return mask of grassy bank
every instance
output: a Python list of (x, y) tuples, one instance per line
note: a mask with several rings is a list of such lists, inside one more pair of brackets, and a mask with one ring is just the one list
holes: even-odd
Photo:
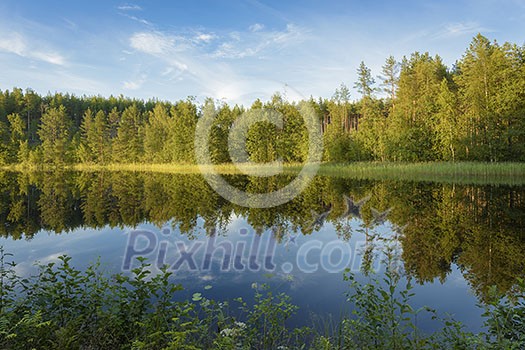
[(362, 179), (389, 180), (424, 181), (446, 183), (479, 184), (509, 184), (520, 185), (525, 184), (525, 163), (495, 163), (473, 162), (460, 162), (456, 163), (446, 162), (402, 163), (360, 162), (349, 164), (323, 164), (319, 172), (320, 175), (344, 177)]
[[(361, 179), (384, 180), (423, 181), (443, 183), (478, 184), (502, 184), (521, 185), (525, 184), (525, 163), (519, 163), (449, 162), (404, 163), (384, 162), (356, 162), (347, 164), (335, 164), (327, 163), (321, 164), (317, 174), (325, 176)], [(80, 164), (66, 165), (63, 169), (79, 171), (128, 171), (185, 174), (194, 174), (213, 171), (222, 174), (243, 174), (241, 170), (233, 164), (227, 164), (199, 166), (194, 164), (154, 164), (131, 163), (127, 164), (109, 164), (105, 165), (91, 164)], [(58, 168), (46, 165), (11, 165), (2, 167), (3, 171), (46, 171)], [(302, 170), (303, 164), (284, 164), (283, 169), (284, 173), (292, 175)], [(257, 169), (267, 171), (277, 170), (275, 166), (261, 164), (254, 166), (247, 166), (248, 170)]]

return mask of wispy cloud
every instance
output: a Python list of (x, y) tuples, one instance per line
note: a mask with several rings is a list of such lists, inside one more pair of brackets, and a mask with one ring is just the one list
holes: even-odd
[(215, 34), (211, 33), (199, 33), (194, 37), (194, 41), (208, 43), (217, 38), (217, 37)]
[(62, 18), (62, 19), (65, 23), (66, 27), (71, 30), (77, 30), (78, 28), (77, 24), (74, 22), (66, 18)]
[(23, 37), (17, 33), (11, 33), (10, 35), (0, 38), (0, 48), (1, 50), (16, 54), (20, 56), (25, 56), (26, 48)]
[[(183, 61), (177, 58), (179, 54), (188, 44), (184, 41), (188, 40), (178, 37), (172, 36), (159, 32), (139, 32), (132, 35), (130, 39), (130, 46), (137, 51), (151, 55), (160, 58), (169, 62), (169, 67), (182, 71), (188, 70), (188, 65)], [(177, 38), (180, 42), (180, 46), (177, 42)]]
[(56, 65), (62, 65), (66, 64), (64, 59), (60, 54), (52, 52), (35, 51), (28, 55), (30, 57)]
[(117, 7), (117, 9), (121, 10), (122, 11), (141, 11), (142, 9), (139, 5), (133, 4), (125, 4)]
[(249, 33), (245, 33), (233, 32), (230, 36), (233, 40), (223, 42), (216, 51), (212, 53), (212, 57), (231, 58), (241, 58), (250, 57), (263, 54), (267, 51), (278, 48), (282, 48), (292, 44), (298, 44), (304, 40), (307, 32), (304, 28), (289, 23), (284, 31), (263, 31), (261, 27), (254, 31), (252, 26)]
[(437, 39), (457, 37), (467, 35), (471, 35), (476, 34), (482, 32), (491, 32), (493, 31), (483, 26), (476, 22), (457, 22), (453, 23), (448, 23), (443, 26), (443, 28), (433, 35), (433, 38)]
[(126, 13), (120, 13), (120, 15), (121, 15), (139, 23), (149, 26), (153, 26), (151, 25), (153, 24), (145, 19), (131, 15), (130, 15)]
[(158, 32), (140, 32), (132, 35), (130, 39), (130, 44), (133, 49), (149, 54), (153, 54), (153, 55), (165, 53), (174, 48), (175, 42), (174, 38)]
[[(184, 85), (200, 89), (198, 96), (208, 96), (224, 100), (244, 103), (253, 99), (267, 97), (284, 86), (282, 82), (275, 81), (244, 70), (243, 65), (234, 64), (228, 59), (238, 59), (246, 57), (271, 57), (273, 52), (286, 48), (299, 43), (305, 38), (307, 31), (303, 28), (289, 23), (283, 30), (265, 30), (263, 26), (254, 32), (248, 28), (244, 31), (237, 31), (218, 35), (201, 29), (189, 34), (176, 33), (172, 34), (160, 31), (145, 31), (132, 34), (129, 40), (130, 45), (137, 53), (148, 54), (160, 60), (160, 67), (156, 62), (154, 68), (160, 79), (155, 80), (155, 84), (164, 84), (178, 89), (179, 83), (172, 86), (173, 82), (185, 81)], [(123, 87), (127, 89), (138, 89), (142, 87), (139, 81), (132, 79), (124, 82)]]
[(6, 52), (14, 54), (23, 57), (42, 61), (56, 65), (64, 65), (65, 61), (64, 57), (58, 53), (50, 50), (41, 49), (35, 45), (28, 44), (28, 40), (19, 33), (13, 32), (6, 34), (0, 35), (0, 50)]
[(264, 25), (259, 23), (256, 23), (252, 25), (249, 28), (249, 30), (252, 32), (256, 32), (260, 31), (264, 29)]
[(126, 90), (136, 90), (140, 89), (145, 81), (145, 79), (142, 79), (141, 77), (141, 79), (133, 81), (124, 81), (122, 87)]

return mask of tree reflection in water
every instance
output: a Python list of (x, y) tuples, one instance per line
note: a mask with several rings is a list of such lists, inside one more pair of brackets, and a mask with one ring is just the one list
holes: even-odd
[[(357, 221), (361, 232), (367, 237), (362, 258), (370, 264), (380, 235), (376, 226), (384, 224), (399, 243), (405, 270), (419, 282), (424, 283), (436, 279), (445, 280), (453, 264), (457, 264), (477, 295), (482, 299), (487, 298), (489, 286), (496, 285), (500, 291), (511, 291), (518, 277), (523, 277), (525, 268), (525, 187), (481, 186), (345, 179), (330, 177), (316, 177), (304, 192), (292, 201), (278, 207), (263, 209), (252, 209), (237, 206), (220, 197), (199, 174), (168, 174), (125, 172), (55, 172), (11, 173), (0, 173), (0, 230), (2, 236), (14, 239), (30, 239), (41, 230), (63, 234), (80, 227), (92, 228), (134, 226), (147, 221), (161, 227), (168, 222), (190, 236), (196, 233), (198, 218), (203, 218), (206, 235), (227, 234), (226, 227), (233, 217), (243, 216), (257, 233), (271, 229), (278, 241), (289, 240), (295, 231), (305, 235), (312, 235), (326, 223), (332, 224), (341, 239), (349, 240), (353, 233), (350, 221)], [(247, 191), (262, 193), (283, 187), (290, 182), (291, 176), (277, 176), (264, 178), (233, 175), (227, 177), (229, 183)]]

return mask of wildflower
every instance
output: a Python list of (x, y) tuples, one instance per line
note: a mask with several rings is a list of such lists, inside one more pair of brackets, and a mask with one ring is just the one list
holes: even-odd
[(224, 337), (230, 337), (233, 333), (233, 329), (229, 328), (226, 328), (220, 331), (220, 335)]

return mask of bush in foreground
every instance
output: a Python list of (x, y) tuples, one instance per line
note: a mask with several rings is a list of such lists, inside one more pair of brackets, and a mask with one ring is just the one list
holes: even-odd
[(524, 284), (517, 292), (514, 298), (495, 298), (493, 303), (486, 307), (486, 333), (475, 334), (465, 331), (463, 325), (452, 320), (442, 320), (442, 329), (430, 335), (423, 334), (417, 327), (417, 315), (422, 312), (436, 313), (428, 308), (413, 310), (409, 302), (413, 295), (410, 281), (402, 277), (392, 255), (387, 252), (387, 270), (382, 277), (369, 273), (369, 283), (359, 283), (353, 274), (348, 273), (344, 276), (350, 283), (348, 300), (355, 305), (354, 311), (334, 327), (334, 331), (322, 333), (316, 328), (291, 328), (285, 323), (297, 309), (286, 294), (276, 294), (266, 286), (255, 285), (253, 306), (238, 298), (231, 304), (208, 299), (196, 292), (191, 300), (177, 301), (173, 298), (183, 287), (170, 282), (170, 272), (165, 269), (152, 276), (149, 265), (142, 257), (130, 276), (119, 274), (111, 275), (104, 271), (98, 261), (81, 271), (73, 267), (68, 256), (59, 256), (59, 262), (39, 266), (38, 274), (27, 279), (20, 277), (15, 270), (16, 264), (7, 261), (11, 255), (0, 250), (0, 348), (6, 349), (331, 349), (521, 349), (525, 344), (525, 323)]

